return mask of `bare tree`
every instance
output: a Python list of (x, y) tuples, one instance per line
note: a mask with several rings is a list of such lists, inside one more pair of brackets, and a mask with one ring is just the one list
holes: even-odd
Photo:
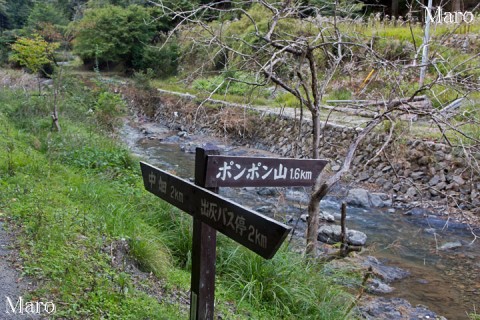
[[(435, 109), (412, 103), (420, 95), (431, 90), (436, 85), (455, 87), (465, 96), (470, 92), (479, 88), (478, 82), (469, 68), (476, 68), (469, 62), (447, 66), (448, 72), (443, 68), (417, 88), (405, 88), (418, 73), (418, 67), (410, 60), (414, 53), (405, 57), (388, 58), (388, 53), (378, 49), (374, 43), (385, 40), (363, 34), (360, 21), (362, 17), (355, 14), (357, 6), (349, 2), (333, 1), (322, 6), (289, 0), (276, 2), (264, 0), (226, 1), (219, 0), (192, 9), (179, 12), (163, 7), (166, 12), (179, 22), (172, 34), (180, 34), (184, 41), (190, 42), (192, 52), (198, 48), (207, 48), (211, 60), (222, 61), (225, 69), (247, 71), (252, 75), (251, 80), (239, 79), (233, 76), (225, 78), (224, 82), (243, 81), (255, 86), (263, 86), (273, 83), (298, 99), (301, 117), (304, 109), (308, 110), (312, 123), (312, 158), (319, 158), (322, 125), (321, 114), (330, 112), (323, 108), (323, 100), (335, 77), (349, 72), (354, 73), (364, 70), (374, 70), (383, 77), (384, 87), (377, 90), (375, 98), (382, 102), (374, 105), (375, 116), (364, 125), (350, 144), (339, 171), (332, 175), (325, 173), (319, 176), (313, 189), (308, 209), (307, 254), (314, 255), (316, 251), (320, 201), (329, 191), (350, 169), (357, 149), (362, 142), (377, 126), (385, 121), (391, 122), (393, 130), (396, 117), (402, 114), (429, 116), (443, 132), (450, 129), (478, 144), (478, 140), (462, 131), (457, 125), (452, 124)], [(432, 66), (447, 65), (439, 52), (433, 52)], [(197, 70), (201, 72), (210, 68), (202, 63)], [(471, 58), (478, 61), (478, 55)]]

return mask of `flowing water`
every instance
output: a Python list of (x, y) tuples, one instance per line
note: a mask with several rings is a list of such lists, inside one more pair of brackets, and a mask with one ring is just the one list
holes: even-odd
[[(367, 243), (370, 252), (386, 264), (399, 267), (410, 272), (410, 276), (391, 285), (396, 289), (387, 296), (406, 298), (412, 305), (423, 304), (433, 311), (450, 319), (468, 319), (467, 313), (472, 313), (477, 308), (480, 315), (480, 238), (476, 242), (471, 229), (464, 225), (448, 223), (433, 216), (415, 215), (408, 216), (400, 209), (393, 212), (387, 210), (371, 209), (349, 208), (347, 222), (349, 228), (359, 230), (367, 234), (368, 238)], [(177, 144), (168, 144), (146, 139), (140, 131), (127, 125), (124, 130), (124, 138), (133, 152), (143, 160), (161, 168), (171, 171), (184, 178), (191, 178), (194, 174), (194, 154), (183, 152)], [(262, 207), (275, 208), (275, 212), (286, 212), (275, 218), (283, 221), (306, 210), (305, 200), (306, 194), (301, 191), (287, 191), (287, 197), (279, 199), (278, 195), (260, 196), (254, 188), (242, 188), (238, 189), (222, 188), (219, 193), (249, 207), (256, 208)], [(333, 200), (322, 201), (322, 210), (339, 217), (339, 203)], [(455, 243), (458, 247), (454, 249), (440, 249), (445, 243)], [(472, 230), (479, 234), (480, 230)], [(295, 218), (291, 224), (295, 224)]]

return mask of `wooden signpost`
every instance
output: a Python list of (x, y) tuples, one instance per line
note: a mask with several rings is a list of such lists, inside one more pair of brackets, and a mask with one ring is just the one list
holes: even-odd
[(266, 158), (228, 157), (218, 155), (218, 151), (197, 148), (195, 163), (195, 184), (141, 161), (142, 176), (146, 190), (193, 216), (193, 233), (190, 319), (213, 319), (214, 311), (214, 295), (216, 248), (216, 230), (263, 257), (269, 259), (273, 257), (289, 233), (291, 228), (275, 220), (242, 206), (215, 193), (219, 186), (297, 186), (312, 185), (316, 177), (328, 162), (324, 160), (278, 159)]

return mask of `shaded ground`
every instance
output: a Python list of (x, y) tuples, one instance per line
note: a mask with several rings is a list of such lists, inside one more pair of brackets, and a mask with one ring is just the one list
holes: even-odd
[(0, 320), (21, 319), (41, 319), (37, 316), (25, 314), (14, 314), (12, 313), (8, 303), (7, 296), (15, 304), (22, 295), (22, 298), (29, 289), (29, 284), (23, 279), (21, 277), (18, 267), (16, 255), (16, 251), (13, 247), (13, 235), (6, 230), (6, 224), (5, 219), (0, 211)]

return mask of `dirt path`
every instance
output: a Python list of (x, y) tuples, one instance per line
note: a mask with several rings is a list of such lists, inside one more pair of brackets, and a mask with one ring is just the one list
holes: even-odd
[[(264, 114), (271, 114), (296, 118), (300, 118), (300, 110), (293, 108), (282, 108), (274, 106), (246, 105), (238, 103), (232, 103), (221, 100), (207, 98), (203, 101), (228, 107), (239, 107), (243, 108), (246, 107)], [(343, 112), (325, 109), (326, 112), (321, 112), (321, 120), (326, 121), (328, 117), (329, 124), (349, 127), (351, 128), (362, 127), (372, 119), (359, 116), (348, 115)], [(199, 97), (191, 94), (172, 91), (157, 88), (158, 92), (165, 94), (175, 95), (189, 100), (200, 99)], [(304, 120), (311, 120), (311, 115), (308, 110), (304, 110), (303, 117)]]
[(13, 320), (40, 319), (37, 317), (26, 314), (12, 314), (8, 299), (9, 298), (15, 306), (20, 296), (23, 296), (27, 290), (27, 285), (20, 279), (20, 275), (13, 265), (14, 259), (12, 255), (13, 251), (11, 248), (13, 241), (12, 235), (5, 230), (5, 221), (0, 216), (0, 320)]

